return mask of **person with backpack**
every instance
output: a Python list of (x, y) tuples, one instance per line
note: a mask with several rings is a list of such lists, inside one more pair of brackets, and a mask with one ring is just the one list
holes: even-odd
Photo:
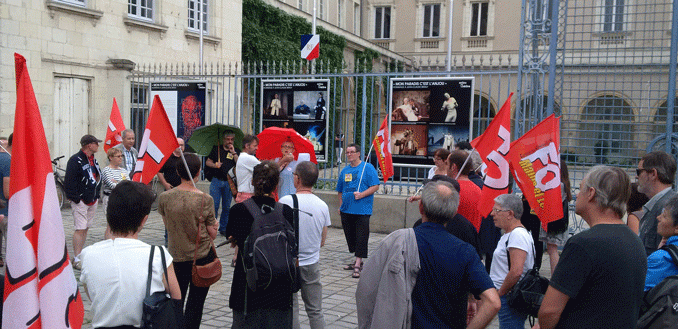
[[(292, 208), (275, 201), (273, 194), (278, 185), (280, 173), (277, 164), (271, 161), (264, 161), (253, 168), (252, 179), (254, 194), (251, 198), (232, 207), (226, 231), (233, 248), (237, 246), (238, 254), (232, 282), (229, 306), (233, 311), (233, 328), (292, 328), (292, 298), (295, 288), (298, 250), (296, 244), (296, 232), (294, 226), (294, 216)], [(294, 263), (282, 264), (282, 271), (280, 262), (288, 259)], [(275, 235), (276, 239), (271, 241), (265, 238)], [(261, 258), (269, 261), (259, 262)], [(281, 250), (279, 243), (284, 243)], [(280, 274), (285, 270), (289, 272)]]
[[(644, 290), (648, 292), (668, 276), (678, 275), (678, 267), (667, 250), (661, 249), (652, 253), (647, 259), (648, 265)], [(674, 196), (669, 199), (664, 208), (662, 213), (657, 218), (657, 233), (667, 240), (665, 247), (678, 248), (678, 196)]]

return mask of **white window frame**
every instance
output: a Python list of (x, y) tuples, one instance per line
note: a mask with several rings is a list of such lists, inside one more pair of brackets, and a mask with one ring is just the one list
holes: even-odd
[[(601, 5), (601, 32), (607, 33), (624, 32), (626, 27), (627, 13), (629, 6), (629, 0), (602, 0)], [(608, 8), (612, 9), (608, 15)], [(621, 13), (618, 13), (619, 9), (621, 9)]]
[(297, 7), (298, 9), (303, 11), (304, 9), (304, 0), (298, 0), (298, 5)]
[[(392, 14), (393, 14), (391, 6), (374, 6), (374, 39), (391, 39), (390, 34), (392, 19)], [(386, 29), (386, 17), (385, 13), (388, 12), (388, 29)], [(379, 26), (379, 30), (377, 29)]]
[(325, 0), (318, 0), (319, 8), (319, 17), (321, 20), (325, 20)]
[[(155, 4), (154, 0), (128, 0), (128, 16), (137, 19), (145, 20), (153, 22), (154, 18), (155, 8), (154, 6)], [(150, 15), (144, 15), (140, 14), (145, 10), (147, 13), (150, 12)], [(136, 13), (131, 13), (132, 9), (136, 9)], [(141, 4), (145, 2), (147, 6)], [(131, 3), (136, 1), (136, 4)]]
[(337, 5), (338, 3), (337, 14), (338, 24), (337, 24), (340, 28), (344, 28), (345, 26), (345, 21), (344, 23), (345, 18), (344, 11), (344, 0), (338, 0)]
[[(209, 4), (208, 0), (188, 0), (188, 30), (199, 33), (199, 29), (197, 26), (199, 23), (199, 18), (195, 14), (196, 10), (196, 6), (199, 2), (203, 4), (203, 7), (201, 11), (203, 15), (203, 33), (208, 35), (209, 31)], [(190, 7), (193, 5), (193, 8)]]
[[(469, 32), (468, 36), (475, 37), (489, 36), (489, 26), (490, 14), (489, 16), (490, 6), (489, 1), (475, 1), (471, 3), (470, 9)], [(485, 34), (481, 34), (481, 30), (483, 11), (483, 4), (485, 4)], [(474, 7), (478, 6), (477, 17), (474, 17)], [(474, 18), (477, 19), (476, 26), (474, 26), (473, 22)], [(474, 28), (476, 31), (474, 36)]]
[[(422, 34), (421, 34), (423, 38), (442, 38), (441, 28), (442, 26), (441, 22), (443, 17), (442, 12), (442, 3), (427, 3), (423, 4), (422, 11)], [(438, 25), (437, 27), (438, 35), (433, 36), (434, 27), (435, 9), (437, 5), (438, 11)], [(429, 20), (429, 35), (426, 35), (426, 21), (427, 17), (426, 12), (427, 7), (430, 7)]]
[(59, 2), (81, 7), (87, 7), (87, 3), (86, 0), (56, 0)]

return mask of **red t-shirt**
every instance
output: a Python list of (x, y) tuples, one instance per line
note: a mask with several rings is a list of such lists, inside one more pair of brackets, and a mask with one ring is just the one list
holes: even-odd
[(458, 209), (458, 213), (465, 217), (470, 222), (473, 224), (478, 232), (480, 228), (482, 219), (478, 208), (478, 204), (481, 194), (481, 189), (476, 184), (469, 180), (458, 180), (460, 187), (460, 200)]

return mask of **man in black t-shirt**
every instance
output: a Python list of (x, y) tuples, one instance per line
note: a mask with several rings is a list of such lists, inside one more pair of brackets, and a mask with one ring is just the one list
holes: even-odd
[(181, 138), (177, 138), (177, 142), (179, 143), (180, 147), (175, 150), (170, 156), (160, 170), (157, 175), (158, 179), (164, 187), (166, 191), (171, 189), (181, 184), (181, 180), (176, 170), (176, 165), (181, 162), (181, 154), (184, 150), (185, 146), (184, 140)]
[(233, 195), (231, 189), (231, 183), (235, 188), (237, 194), (237, 186), (232, 177), (234, 177), (234, 171), (229, 177), (229, 172), (235, 167), (240, 150), (234, 147), (235, 134), (230, 131), (226, 131), (223, 135), (223, 141), (222, 145), (214, 146), (206, 161), (205, 165), (210, 169), (212, 175), (209, 194), (214, 198), (215, 216), (218, 214), (219, 206), (222, 202), (222, 211), (220, 217), (219, 234), (226, 236), (225, 230), (228, 222), (230, 205)]
[(630, 195), (630, 178), (622, 169), (606, 166), (596, 166), (589, 171), (581, 182), (580, 191), (576, 199), (576, 213), (582, 217), (591, 228), (570, 238), (564, 248), (539, 311), (539, 323), (542, 329), (557, 328), (634, 328), (637, 322), (643, 293), (647, 264), (644, 246), (639, 238), (623, 223), (621, 219), (626, 210), (626, 203)]

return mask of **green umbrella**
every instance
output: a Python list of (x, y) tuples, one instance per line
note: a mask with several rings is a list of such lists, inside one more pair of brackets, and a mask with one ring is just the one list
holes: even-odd
[(235, 134), (234, 146), (239, 149), (242, 149), (242, 142), (244, 135), (241, 129), (235, 126), (220, 124), (222, 123), (215, 123), (211, 125), (199, 127), (195, 129), (187, 143), (198, 155), (207, 156), (215, 145), (221, 145), (223, 142), (223, 134), (228, 131)]

